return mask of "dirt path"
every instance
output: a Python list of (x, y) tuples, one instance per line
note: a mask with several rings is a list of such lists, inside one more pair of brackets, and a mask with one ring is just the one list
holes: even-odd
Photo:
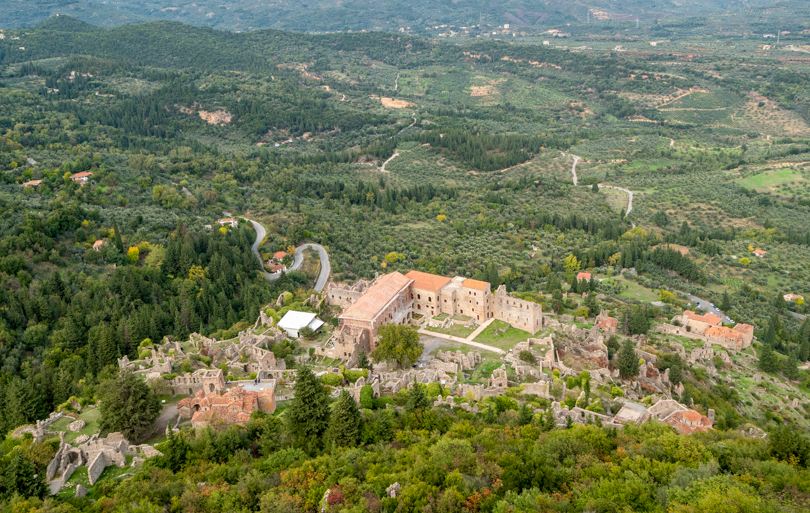
[(380, 172), (384, 173), (389, 172), (385, 170), (386, 165), (395, 158), (399, 156), (400, 154), (399, 152), (395, 152), (390, 158), (385, 161), (379, 169)]
[(396, 91), (398, 88), (398, 79), (400, 78), (400, 74), (398, 73), (396, 78), (395, 81), (395, 85), (394, 90)]
[(143, 436), (139, 442), (142, 442), (154, 436), (165, 432), (168, 425), (177, 417), (178, 413), (177, 402), (172, 402), (172, 403), (165, 405), (161, 414), (155, 422), (153, 430)]
[(674, 147), (675, 146), (675, 142), (674, 139), (670, 138), (670, 147)]
[(409, 125), (398, 132), (397, 136), (399, 135), (407, 129), (412, 127), (415, 125), (416, 121), (415, 111), (412, 115), (413, 122)]
[[(581, 158), (577, 156), (571, 154), (567, 154), (575, 158), (572, 166), (572, 170), (573, 184), (578, 187), (578, 178), (576, 172), (576, 166), (579, 161)], [(564, 152), (563, 155), (567, 155)]]

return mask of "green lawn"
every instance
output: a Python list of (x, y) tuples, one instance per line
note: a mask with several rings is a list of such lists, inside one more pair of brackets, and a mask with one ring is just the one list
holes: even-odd
[(75, 420), (68, 417), (64, 417), (55, 422), (50, 429), (54, 431), (66, 431), (65, 439), (67, 443), (72, 443), (79, 435), (86, 434), (90, 436), (99, 432), (99, 425), (100, 411), (97, 407), (92, 409), (87, 410), (79, 416), (79, 420), (83, 420), (86, 424), (85, 428), (78, 432), (73, 432), (67, 431), (67, 426)]
[(806, 186), (806, 180), (799, 171), (788, 168), (783, 168), (767, 171), (741, 179), (737, 181), (741, 186), (751, 189), (764, 189), (778, 186), (795, 181)]
[(504, 349), (509, 349), (533, 336), (529, 333), (512, 327), (507, 323), (499, 320), (495, 320), (473, 340), (476, 342), (481, 343)]
[(619, 296), (634, 298), (644, 301), (657, 301), (660, 299), (658, 291), (646, 288), (633, 281), (627, 279), (623, 276), (613, 278), (609, 278), (601, 283), (612, 285), (616, 283), (622, 285), (622, 291)]
[(427, 331), (431, 331), (450, 335), (462, 338), (466, 338), (475, 330), (466, 326), (457, 324), (451, 326), (447, 328), (441, 328), (433, 327), (427, 328)]

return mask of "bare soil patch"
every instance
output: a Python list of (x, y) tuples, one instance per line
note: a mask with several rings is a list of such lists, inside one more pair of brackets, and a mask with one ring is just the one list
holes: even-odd
[(402, 100), (385, 97), (381, 97), (380, 100), (382, 104), (385, 108), (394, 108), (399, 109), (403, 108), (412, 107), (416, 105), (416, 104)]

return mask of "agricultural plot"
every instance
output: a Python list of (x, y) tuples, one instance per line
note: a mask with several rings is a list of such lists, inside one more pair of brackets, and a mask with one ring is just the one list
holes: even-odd
[(802, 195), (807, 192), (808, 180), (808, 172), (803, 172), (790, 168), (783, 168), (766, 171), (737, 180), (738, 183), (745, 188), (759, 190), (769, 190), (784, 195)]

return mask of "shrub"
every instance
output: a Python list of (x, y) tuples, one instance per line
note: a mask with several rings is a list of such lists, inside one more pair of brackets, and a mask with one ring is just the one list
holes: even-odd
[(343, 377), (341, 374), (336, 374), (329, 372), (328, 373), (321, 375), (319, 379), (323, 384), (335, 387), (342, 385)]
[(528, 350), (522, 350), (519, 354), (519, 359), (528, 363), (532, 364), (536, 364), (536, 359), (532, 352)]

